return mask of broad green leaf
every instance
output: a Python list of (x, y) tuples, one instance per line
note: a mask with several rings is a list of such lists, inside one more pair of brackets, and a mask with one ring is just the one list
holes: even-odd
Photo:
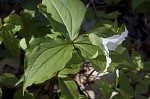
[(127, 50), (125, 50), (127, 49), (121, 46), (118, 46), (115, 51), (110, 51), (110, 56), (112, 60), (112, 62), (109, 67), (108, 70), (114, 71), (116, 67), (119, 68), (126, 69), (127, 70), (131, 70), (129, 71), (134, 70), (132, 71), (136, 70), (137, 66), (136, 67), (134, 63), (133, 65), (133, 63), (130, 56), (129, 55)]
[(25, 25), (24, 24), (24, 28), (19, 31), (19, 35), (20, 35), (25, 38), (28, 38), (32, 36), (37, 37), (42, 37), (51, 32), (50, 31), (50, 30), (48, 26), (46, 26), (50, 24), (46, 18), (39, 12), (37, 11), (33, 11), (25, 9), (20, 13), (21, 15), (22, 20)]
[(30, 23), (31, 22), (33, 26), (34, 23), (34, 27), (36, 27), (40, 25), (40, 26), (47, 25), (49, 24), (48, 19), (45, 18), (38, 10), (38, 9), (37, 5), (42, 2), (40, 1), (42, 0), (35, 0), (37, 1), (33, 0), (21, 0), (22, 2), (23, 7), (24, 9), (21, 13), (21, 17), (22, 17), (24, 22), (26, 23)]
[(139, 75), (132, 72), (127, 73), (127, 75), (133, 80), (140, 84), (144, 83), (143, 82), (142, 78), (138, 76)]
[(67, 63), (72, 57), (72, 53), (73, 49), (74, 49), (72, 44), (68, 44), (68, 42), (64, 40), (59, 39), (53, 40), (52, 40), (49, 38), (38, 38), (40, 39), (35, 39), (30, 45), (30, 46), (26, 51), (25, 66), (24, 83), (23, 90), (25, 90), (27, 86), (29, 86), (33, 84), (34, 83), (41, 83), (48, 79), (50, 79), (53, 74), (58, 71), (64, 68)]
[(148, 86), (144, 85), (137, 84), (135, 88), (135, 93), (138, 94), (146, 94), (148, 91)]
[(92, 33), (98, 35), (100, 37), (109, 37), (115, 34), (116, 34), (113, 30), (113, 22), (109, 20), (103, 19), (97, 22), (95, 23), (97, 24), (95, 24), (93, 29), (87, 32), (88, 33)]
[(19, 15), (15, 14), (10, 14), (9, 16), (4, 19), (4, 23), (5, 22), (3, 26), (1, 27), (0, 28), (0, 37), (1, 41), (3, 41), (5, 45), (5, 47), (6, 47), (11, 51), (13, 56), (17, 59), (19, 50), (19, 42), (17, 38), (15, 37), (15, 33), (18, 32), (22, 27), (23, 29), (23, 24), (21, 19)]
[(104, 19), (102, 20), (101, 20), (96, 23), (94, 28), (104, 27), (109, 28), (111, 28), (113, 26), (113, 22), (109, 20)]
[(13, 99), (34, 99), (33, 94), (29, 93), (26, 91), (25, 91), (23, 96), (22, 91), (22, 89), (20, 89), (16, 91), (13, 97)]
[(16, 77), (12, 74), (8, 73), (5, 73), (1, 75), (0, 78), (0, 83), (6, 85), (14, 86), (18, 81), (18, 78)]
[(89, 60), (92, 64), (95, 70), (99, 72), (101, 72), (105, 70), (106, 66), (106, 59), (104, 55), (99, 55), (94, 59)]
[(92, 8), (90, 7), (86, 7), (85, 19), (96, 20), (96, 17)]
[(134, 95), (134, 91), (133, 87), (130, 86), (130, 83), (128, 77), (124, 74), (120, 74), (119, 77), (118, 82), (120, 87), (116, 89), (120, 92), (120, 94), (128, 99), (131, 99)]
[(110, 84), (105, 80), (101, 79), (100, 82), (100, 89), (103, 95), (108, 96), (106, 97), (111, 97), (112, 91), (113, 91)]
[(59, 33), (65, 37), (70, 40), (66, 33), (67, 33), (67, 31), (65, 25), (56, 21), (52, 18), (50, 13), (47, 12), (47, 7), (45, 5), (41, 4), (38, 5), (39, 10), (49, 21), (54, 31)]
[(98, 35), (100, 37), (108, 37), (114, 35), (114, 33), (110, 28), (102, 27), (98, 27), (100, 28), (95, 28), (87, 32), (87, 33), (91, 34), (90, 33)]
[[(102, 70), (107, 71), (107, 67), (108, 69), (110, 62), (111, 64), (111, 58), (109, 56), (109, 51), (106, 45), (108, 44), (104, 45), (104, 44), (101, 38), (100, 39), (97, 35), (93, 34), (91, 34), (89, 35), (90, 41), (91, 41), (93, 45), (95, 45), (99, 47), (100, 50), (101, 48), (101, 50), (106, 57), (106, 65), (104, 70), (104, 66), (103, 65), (105, 64), (103, 60), (103, 62), (100, 62), (98, 59), (96, 63), (101, 63), (99, 64), (100, 65), (102, 66)], [(103, 44), (102, 45), (102, 43), (103, 43)], [(97, 64), (97, 65), (98, 65), (98, 64)]]
[(81, 69), (83, 64), (83, 60), (81, 56), (80, 56), (76, 50), (74, 51), (73, 52), (72, 59), (68, 62), (64, 69), (62, 71), (61, 70), (59, 74), (61, 75), (74, 74), (78, 73)]
[(70, 79), (66, 77), (64, 78), (60, 78), (58, 79), (60, 88), (61, 90), (61, 94), (62, 94), (60, 99), (79, 99), (79, 95), (77, 86), (76, 85), (76, 84), (73, 79)]
[[(42, 3), (44, 5), (47, 7), (47, 13), (51, 14), (51, 17), (56, 21), (60, 23), (65, 25), (67, 30), (69, 34), (70, 39), (72, 40), (76, 38), (78, 36), (81, 23), (83, 20), (86, 10), (83, 4), (80, 0), (43, 0)], [(57, 24), (53, 24), (52, 23), (53, 27), (57, 27)]]
[(79, 37), (79, 38), (75, 40), (75, 45), (74, 43), (75, 47), (77, 47), (79, 49), (83, 57), (87, 59), (93, 59), (97, 57), (98, 55), (98, 48), (92, 44), (91, 43), (88, 37), (84, 36), (83, 36)]
[(144, 67), (142, 68), (145, 70), (146, 70), (150, 71), (150, 62), (143, 62)]
[(98, 17), (102, 19), (115, 19), (121, 14), (117, 11), (113, 12), (107, 14), (103, 11), (97, 11)]
[(135, 99), (148, 99), (142, 95), (136, 94), (135, 97)]
[(9, 16), (4, 19), (5, 25), (4, 23), (4, 27), (6, 25), (12, 30), (14, 34), (19, 31), (19, 30), (23, 28), (23, 25), (22, 20), (20, 16), (16, 14), (10, 14)]
[(150, 85), (150, 73), (147, 73), (145, 76), (145, 77), (142, 84), (147, 86)]
[[(104, 46), (100, 40), (100, 39), (97, 35), (93, 34), (89, 34), (89, 38), (93, 45), (98, 46), (101, 51), (102, 51), (103, 55), (99, 55), (96, 59), (90, 60), (90, 61), (93, 65), (96, 70), (99, 71), (101, 70), (98, 69), (100, 69), (102, 70), (100, 71), (104, 71), (106, 67), (106, 58), (104, 56)], [(106, 56), (107, 56), (107, 55), (106, 54)]]
[(69, 67), (64, 68), (62, 71), (61, 70), (59, 74), (61, 75), (74, 74), (78, 73), (81, 69), (82, 64), (73, 64)]
[(10, 26), (5, 25), (7, 26), (2, 26), (0, 29), (0, 36), (2, 37), (5, 47), (6, 47), (11, 51), (12, 55), (16, 58), (18, 57), (19, 49), (19, 42), (17, 38), (15, 36), (12, 30), (10, 30), (12, 29), (8, 27)]
[(91, 33), (90, 35), (89, 33), (89, 38), (92, 43), (92, 44), (98, 46), (103, 52), (104, 48), (104, 44), (103, 46), (102, 41), (100, 41), (100, 38), (96, 35)]
[(74, 50), (73, 52), (73, 56), (71, 60), (69, 61), (68, 65), (75, 64), (83, 64), (83, 60), (84, 61), (83, 57), (81, 57), (81, 56), (77, 50)]
[(26, 0), (21, 0), (23, 5), (23, 8), (26, 9), (31, 10), (29, 11), (37, 10), (37, 5), (42, 1), (40, 0), (35, 0), (37, 1), (33, 0), (28, 0), (30, 1)]
[[(103, 58), (103, 55), (100, 49), (98, 49), (98, 47), (93, 44), (92, 45), (88, 37), (81, 37), (76, 40), (74, 46), (75, 44), (75, 48), (76, 46), (80, 51), (83, 57), (85, 58), (92, 63), (94, 67), (97, 71), (104, 70), (106, 66), (106, 61), (104, 56)], [(95, 42), (93, 43), (97, 44), (97, 42)], [(94, 38), (92, 39), (95, 41)], [(99, 45), (99, 42), (98, 43)]]
[(132, 2), (133, 10), (134, 10), (139, 6), (145, 1), (147, 0), (132, 0)]

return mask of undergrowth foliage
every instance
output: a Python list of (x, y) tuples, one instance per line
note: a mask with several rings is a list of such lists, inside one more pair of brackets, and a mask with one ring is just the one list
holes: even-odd
[[(116, 99), (129, 99), (133, 98), (138, 99), (146, 99), (145, 95), (148, 91), (148, 87), (150, 83), (150, 74), (146, 73), (143, 77), (138, 76), (139, 71), (144, 70), (149, 70), (149, 62), (141, 62), (140, 57), (134, 50), (133, 54), (129, 56), (127, 48), (128, 40), (125, 40), (128, 34), (125, 24), (118, 26), (117, 18), (120, 12), (114, 12), (107, 14), (101, 11), (97, 11), (100, 15), (101, 20), (96, 21), (96, 17), (92, 15), (94, 15), (94, 11), (90, 7), (86, 7), (80, 0), (42, 0), (42, 2), (38, 1), (31, 0), (29, 6), (27, 2), (23, 7), (23, 11), (21, 11), (20, 15), (12, 13), (7, 17), (0, 23), (0, 44), (4, 46), (13, 57), (18, 61), (20, 57), (19, 58), (20, 49), (25, 50), (24, 67), (24, 73), (19, 81), (15, 75), (9, 73), (5, 73), (0, 76), (0, 83), (3, 85), (15, 86), (18, 88), (14, 95), (14, 99), (34, 99), (34, 95), (28, 92), (28, 87), (34, 84), (40, 84), (46, 81), (50, 80), (50, 84), (49, 97), (51, 99), (55, 96), (53, 92), (54, 83), (58, 82), (60, 92), (56, 92), (60, 99), (84, 99), (88, 98), (78, 92), (78, 88), (75, 82), (72, 78), (67, 75), (71, 74), (75, 74), (79, 72), (81, 68), (81, 63), (84, 61), (89, 61), (93, 66), (96, 71), (100, 73), (109, 72), (115, 72), (116, 77), (116, 81), (112, 84), (104, 80), (100, 81), (100, 86), (98, 86), (101, 90), (103, 95), (109, 98)], [(81, 31), (84, 26), (81, 26), (82, 22), (86, 19), (94, 20), (95, 22), (91, 30), (81, 33)], [(140, 5), (141, 1), (137, 0), (138, 4), (135, 3), (135, 0), (132, 0), (134, 10)], [(114, 90), (118, 93), (112, 97), (110, 96)], [(122, 0), (110, 0), (113, 2), (119, 2)], [(6, 57), (5, 55), (1, 54), (0, 58)], [(12, 83), (8, 82), (12, 80)], [(18, 94), (19, 98), (16, 98)]]

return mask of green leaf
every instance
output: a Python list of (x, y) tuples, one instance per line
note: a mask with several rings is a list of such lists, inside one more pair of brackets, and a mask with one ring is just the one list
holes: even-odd
[(79, 99), (79, 96), (78, 89), (75, 82), (73, 82), (75, 81), (66, 77), (64, 78), (60, 78), (58, 79), (59, 83), (59, 84), (61, 91), (62, 94), (60, 99)]
[(108, 97), (111, 97), (112, 91), (113, 91), (110, 84), (105, 80), (101, 79), (100, 82), (100, 89), (102, 92), (102, 94)]
[(33, 0), (29, 0), (31, 1), (25, 0), (21, 0), (23, 5), (23, 8), (26, 9), (33, 11), (33, 10), (37, 10), (37, 5), (42, 1), (40, 0), (35, 0), (37, 1)]
[(83, 64), (83, 60), (81, 56), (80, 56), (76, 50), (74, 51), (73, 52), (73, 57), (72, 58), (67, 64), (63, 70), (58, 73), (61, 75), (73, 74), (77, 74), (81, 69)]
[(122, 24), (118, 31), (118, 34), (122, 35), (120, 34), (125, 31), (125, 29), (126, 25), (124, 24)]
[(142, 68), (145, 70), (146, 70), (150, 71), (150, 62), (143, 62), (144, 67)]
[(64, 40), (59, 39), (53, 40), (52, 40), (48, 38), (38, 38), (40, 39), (35, 39), (30, 45), (30, 47), (26, 50), (25, 67), (25, 73), (23, 90), (25, 90), (27, 86), (29, 86), (34, 83), (36, 83), (35, 84), (44, 82), (46, 80), (51, 78), (51, 75), (52, 77), (54, 73), (64, 68), (67, 63), (72, 57), (72, 53), (73, 49), (74, 49), (72, 44), (68, 44), (68, 42)]
[(97, 46), (103, 51), (104, 50), (104, 46), (100, 40), (100, 38), (96, 35), (92, 33), (90, 35), (89, 33), (89, 38), (92, 43), (92, 44)]
[(6, 85), (14, 86), (18, 81), (18, 78), (16, 77), (12, 74), (8, 73), (5, 73), (1, 75), (0, 78), (0, 83)]
[(130, 83), (128, 77), (124, 74), (120, 74), (119, 77), (118, 81), (120, 86), (120, 87), (116, 89), (120, 92), (120, 94), (128, 99), (131, 99), (132, 98), (134, 94), (134, 90), (133, 87), (130, 86)]
[(92, 34), (90, 33), (98, 35), (100, 37), (108, 37), (114, 35), (114, 33), (110, 28), (102, 27), (98, 27), (100, 28), (95, 28), (87, 32), (88, 33)]
[(148, 86), (137, 84), (135, 89), (135, 93), (138, 94), (146, 94), (148, 90)]
[(13, 99), (34, 99), (33, 94), (29, 93), (26, 91), (25, 91), (23, 96), (22, 91), (23, 93), (22, 89), (20, 89), (16, 91), (13, 97)]
[(80, 36), (82, 37), (80, 37), (77, 39), (76, 40), (74, 46), (75, 44), (75, 48), (76, 46), (80, 51), (83, 57), (87, 59), (93, 59), (97, 57), (98, 55), (98, 50), (97, 46), (95, 46), (92, 44), (91, 43), (88, 37)]
[(99, 18), (104, 19), (116, 19), (120, 14), (118, 11), (112, 12), (108, 14), (107, 14), (103, 11), (97, 11), (97, 15), (98, 13)]
[(49, 33), (50, 33), (50, 30), (48, 26), (46, 26), (50, 24), (49, 22), (40, 12), (36, 11), (31, 11), (26, 9), (24, 10), (20, 13), (21, 15), (22, 20), (25, 25), (24, 24), (24, 28), (19, 31), (19, 35), (20, 35), (25, 38), (31, 37), (32, 36), (36, 37), (40, 37), (44, 36)]
[(115, 19), (114, 23), (113, 27), (114, 25), (114, 30), (117, 34), (118, 28), (118, 23), (117, 19)]
[(134, 10), (138, 7), (144, 2), (147, 0), (132, 0), (132, 2), (133, 10)]
[(141, 95), (137, 94), (135, 95), (135, 99), (147, 99), (147, 98)]
[(136, 94), (135, 97), (135, 99), (148, 99), (146, 97), (142, 95)]
[(109, 67), (108, 69), (112, 71), (116, 70), (115, 69), (115, 67), (116, 67), (128, 70), (130, 71), (133, 70), (133, 71), (136, 70), (137, 66), (136, 68), (135, 64), (133, 64), (133, 63), (130, 56), (129, 55), (127, 50), (125, 50), (127, 49), (121, 46), (118, 46), (115, 51), (110, 51), (110, 56), (112, 60), (112, 62)]
[(73, 64), (69, 67), (64, 68), (62, 71), (61, 70), (59, 74), (62, 75), (70, 74), (74, 74), (78, 73), (81, 69), (82, 64)]
[(139, 75), (132, 72), (127, 73), (127, 75), (133, 80), (139, 83), (140, 84), (144, 83), (143, 82), (142, 78), (138, 76)]
[[(92, 63), (96, 71), (100, 71), (104, 70), (106, 66), (106, 62), (105, 57), (102, 51), (103, 50), (98, 49), (98, 47), (102, 48), (103, 46), (100, 41), (98, 37), (94, 37), (97, 35), (93, 34), (90, 34), (90, 40), (89, 39), (88, 37), (81, 37), (76, 40), (74, 45), (79, 49), (83, 57), (85, 58)], [(92, 44), (90, 43), (92, 42)], [(91, 40), (91, 42), (90, 41)]]
[(106, 67), (106, 59), (104, 55), (100, 55), (98, 56), (94, 59), (89, 60), (92, 64), (95, 70), (98, 71), (104, 71)]
[(146, 85), (146, 86), (150, 85), (150, 73), (147, 73), (145, 76), (144, 80), (143, 81), (142, 85)]
[(9, 16), (4, 19), (5, 24), (4, 25), (0, 27), (0, 37), (1, 41), (3, 41), (5, 45), (5, 47), (6, 47), (11, 51), (13, 56), (17, 59), (19, 50), (19, 42), (17, 38), (15, 37), (15, 33), (18, 32), (22, 27), (23, 29), (23, 24), (21, 19), (19, 15), (15, 14), (10, 14)]
[[(96, 58), (89, 61), (93, 64), (93, 65), (96, 70), (99, 71), (101, 70), (102, 72), (106, 67), (106, 61), (104, 56), (103, 58), (104, 54), (103, 52), (103, 55), (100, 55)], [(104, 47), (101, 41), (100, 42), (100, 38), (96, 35), (91, 33), (90, 35), (89, 33), (89, 38), (93, 45), (98, 46), (101, 51), (104, 51)]]
[(7, 26), (2, 26), (0, 29), (0, 36), (2, 37), (4, 44), (11, 52), (13, 56), (17, 59), (19, 51), (19, 42), (17, 38), (15, 36), (12, 30), (10, 30), (12, 29), (8, 27), (10, 26), (5, 25)]
[(23, 25), (22, 20), (20, 16), (16, 14), (10, 14), (9, 16), (4, 19), (5, 25), (4, 23), (4, 27), (6, 25), (12, 30), (14, 34), (19, 31), (19, 30), (23, 28)]
[[(51, 17), (56, 21), (60, 23), (65, 25), (67, 30), (69, 34), (70, 39), (72, 40), (76, 38), (78, 36), (81, 23), (83, 20), (86, 10), (83, 4), (80, 0), (43, 0), (42, 3), (44, 5), (47, 7), (47, 13), (51, 14), (52, 15)], [(57, 27), (57, 24), (52, 24), (53, 27)], [(50, 16), (49, 19), (51, 20)]]
[(38, 6), (39, 10), (49, 21), (52, 26), (52, 27), (54, 31), (54, 32), (58, 32), (59, 33), (68, 39), (70, 38), (66, 35), (67, 31), (65, 25), (56, 21), (52, 18), (50, 13), (47, 12), (47, 7), (45, 5), (39, 4)]

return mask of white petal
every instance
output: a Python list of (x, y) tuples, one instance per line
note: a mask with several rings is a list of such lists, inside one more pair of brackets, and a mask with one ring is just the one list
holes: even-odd
[(123, 31), (121, 35), (114, 35), (108, 38), (101, 38), (102, 42), (105, 46), (108, 46), (106, 47), (110, 50), (115, 50), (118, 45), (122, 43), (123, 40), (124, 42), (125, 38), (125, 36), (126, 38), (128, 34), (128, 30), (126, 28), (124, 33)]
[(109, 50), (115, 50), (119, 44), (123, 43), (121, 42), (125, 40), (125, 37), (129, 36), (128, 35), (128, 31), (126, 28), (125, 31), (120, 34), (122, 35), (114, 35), (108, 38), (100, 38), (100, 41), (101, 39), (103, 46), (104, 44), (104, 51), (106, 58), (106, 63), (107, 61), (106, 66), (106, 67), (104, 71), (105, 72), (106, 72), (108, 67), (109, 67), (109, 65), (111, 62), (111, 58), (109, 56)]

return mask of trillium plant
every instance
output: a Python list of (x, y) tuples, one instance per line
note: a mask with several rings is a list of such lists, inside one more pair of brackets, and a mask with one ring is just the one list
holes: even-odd
[[(52, 28), (53, 34), (48, 35), (44, 37), (34, 39), (27, 48), (25, 52), (25, 61), (24, 66), (25, 72), (24, 74), (18, 83), (22, 82), (23, 80), (23, 91), (25, 91), (27, 87), (32, 85), (33, 84), (38, 84), (50, 79), (57, 78), (54, 80), (58, 80), (59, 86), (61, 90), (61, 98), (68, 99), (79, 99), (80, 96), (77, 90), (77, 87), (74, 81), (67, 76), (67, 74), (72, 74), (68, 72), (64, 73), (63, 71), (69, 68), (75, 68), (79, 65), (74, 65), (83, 61), (86, 60), (92, 63), (93, 66), (97, 72), (107, 72), (107, 67), (108, 69), (110, 62), (111, 64), (111, 59), (109, 56), (109, 50), (115, 50), (118, 45), (122, 43), (122, 42), (127, 36), (128, 32), (127, 29), (120, 35), (114, 35), (110, 37), (106, 38), (99, 37), (97, 34), (99, 32), (95, 29), (94, 31), (94, 29), (90, 32), (80, 34), (80, 30), (81, 24), (83, 21), (86, 11), (86, 9), (83, 3), (79, 0), (43, 0), (41, 4), (38, 5), (38, 8), (41, 13), (48, 19)], [(55, 33), (56, 37), (52, 37)]]

